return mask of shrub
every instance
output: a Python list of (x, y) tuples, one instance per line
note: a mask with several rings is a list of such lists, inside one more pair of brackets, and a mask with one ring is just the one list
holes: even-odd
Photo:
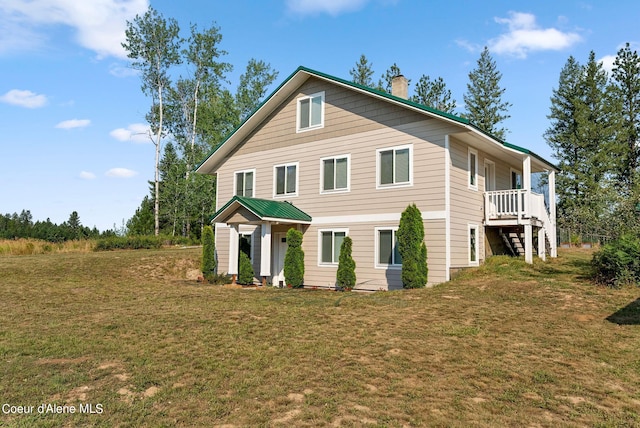
[(613, 287), (618, 287), (629, 284), (640, 284), (640, 238), (634, 235), (623, 235), (617, 240), (603, 246), (599, 251), (594, 254), (592, 261), (593, 275), (596, 282)]
[(205, 226), (203, 230), (202, 237), (203, 253), (202, 251), (201, 269), (204, 277), (208, 282), (212, 282), (213, 277), (215, 274), (216, 263), (215, 256), (215, 242), (213, 230), (211, 226)]
[(284, 264), (284, 272), (286, 284), (294, 288), (302, 287), (304, 282), (304, 253), (301, 246), (303, 237), (302, 233), (295, 229), (289, 229), (286, 236), (288, 247), (285, 255)]
[(249, 257), (244, 251), (240, 251), (239, 262), (239, 273), (237, 283), (247, 285), (253, 284), (255, 274), (253, 268), (251, 261)]
[(346, 236), (343, 241), (340, 250), (338, 267), (336, 277), (336, 286), (342, 288), (347, 288), (349, 289), (354, 287), (356, 283), (356, 276), (355, 272), (356, 264), (352, 257), (352, 240), (350, 237)]
[(414, 203), (407, 207), (402, 214), (397, 234), (398, 248), (402, 261), (402, 271), (401, 276), (404, 288), (421, 288), (425, 286), (427, 282), (428, 273), (427, 260), (427, 250), (424, 241), (424, 227), (421, 213)]
[(163, 238), (154, 236), (127, 236), (123, 237), (113, 236), (111, 237), (99, 239), (96, 244), (95, 251), (123, 250), (124, 249), (154, 249), (161, 248), (163, 244)]

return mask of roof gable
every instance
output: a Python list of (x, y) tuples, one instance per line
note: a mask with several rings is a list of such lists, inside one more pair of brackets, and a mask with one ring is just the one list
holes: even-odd
[(228, 219), (234, 218), (240, 222), (269, 221), (277, 221), (285, 223), (311, 223), (312, 218), (307, 214), (287, 201), (278, 201), (238, 196), (236, 195), (214, 214), (212, 221), (214, 224), (220, 222), (225, 223)]

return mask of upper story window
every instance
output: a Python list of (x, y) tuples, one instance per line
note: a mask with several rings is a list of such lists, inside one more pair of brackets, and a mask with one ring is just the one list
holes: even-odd
[(297, 131), (299, 132), (323, 127), (324, 123), (324, 92), (320, 92), (309, 96), (298, 98), (297, 103)]
[(511, 174), (511, 189), (521, 189), (522, 187), (522, 175), (519, 171), (512, 169), (510, 170)]
[(254, 197), (255, 179), (255, 169), (251, 169), (253, 170), (239, 171), (235, 172), (234, 193), (235, 195), (249, 197)]
[(384, 149), (377, 149), (377, 188), (400, 186), (407, 186), (412, 184), (412, 146), (408, 145)]
[(341, 155), (333, 157), (321, 159), (321, 193), (338, 192), (349, 191), (349, 183), (350, 179), (349, 174), (350, 155)]
[(278, 165), (274, 167), (274, 196), (297, 196), (298, 176), (298, 162), (288, 164)]
[(476, 150), (469, 148), (468, 151), (468, 188), (474, 190), (478, 190), (478, 155)]

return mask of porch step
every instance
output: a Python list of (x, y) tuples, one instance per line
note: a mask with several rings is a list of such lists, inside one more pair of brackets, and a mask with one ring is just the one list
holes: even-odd
[(520, 256), (525, 254), (524, 241), (524, 234), (512, 231), (504, 231), (502, 228), (498, 231), (508, 251), (514, 256)]

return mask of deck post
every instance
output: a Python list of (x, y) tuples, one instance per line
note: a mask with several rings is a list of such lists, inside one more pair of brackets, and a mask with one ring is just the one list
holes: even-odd
[(524, 225), (525, 243), (524, 242), (525, 250), (525, 262), (531, 264), (533, 263), (533, 253), (532, 226), (530, 222)]
[(542, 227), (538, 229), (538, 257), (544, 261), (546, 260), (546, 256), (545, 235), (545, 229)]
[(554, 258), (557, 257), (556, 215), (556, 199), (555, 176), (555, 171), (551, 170), (548, 174), (549, 205), (551, 226), (551, 230), (548, 231), (549, 240), (551, 249), (550, 253), (550, 257)]

